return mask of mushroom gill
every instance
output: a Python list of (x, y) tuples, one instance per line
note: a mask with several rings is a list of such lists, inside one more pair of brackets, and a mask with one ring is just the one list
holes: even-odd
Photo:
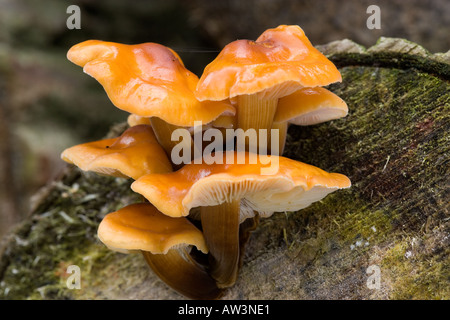
[[(210, 272), (220, 287), (229, 287), (236, 281), (239, 259), (239, 225), (248, 218), (253, 218), (256, 211), (260, 217), (269, 217), (275, 212), (300, 210), (323, 198), (328, 194), (339, 189), (350, 187), (350, 180), (342, 174), (326, 172), (316, 167), (286, 158), (273, 155), (269, 157), (278, 162), (278, 171), (273, 175), (262, 174), (267, 165), (260, 162), (250, 164), (249, 153), (240, 154), (232, 151), (224, 152), (224, 160), (234, 158), (234, 163), (224, 162), (220, 164), (188, 164), (176, 172), (165, 174), (148, 174), (135, 181), (131, 186), (132, 190), (143, 195), (151, 203), (166, 215), (173, 217), (188, 216), (192, 208), (200, 207), (202, 229), (210, 254)], [(243, 156), (246, 160), (243, 165), (237, 162), (238, 156)]]

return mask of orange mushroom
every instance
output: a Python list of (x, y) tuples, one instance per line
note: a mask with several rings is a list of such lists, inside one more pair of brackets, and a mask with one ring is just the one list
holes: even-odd
[(104, 139), (96, 141), (77, 145), (66, 149), (62, 152), (61, 157), (64, 161), (75, 165), (85, 171), (93, 171), (100, 174), (121, 177), (137, 179), (142, 176), (149, 173), (164, 173), (172, 171), (172, 166), (164, 151), (157, 141), (150, 125), (138, 125), (130, 128), (123, 132), (119, 137), (110, 139)]
[(188, 297), (195, 299), (216, 299), (222, 295), (222, 291), (216, 286), (215, 282), (208, 274), (204, 267), (198, 263), (190, 256), (189, 249), (193, 246), (206, 254), (208, 250), (202, 232), (185, 218), (172, 218), (162, 214), (155, 207), (148, 203), (140, 203), (127, 206), (117, 211), (107, 214), (100, 224), (98, 230), (98, 238), (109, 248), (116, 251), (127, 253), (131, 251), (141, 251), (148, 264), (152, 269), (164, 282), (177, 291)]
[(146, 117), (139, 116), (134, 114), (130, 114), (127, 118), (127, 123), (130, 127), (142, 124), (151, 125), (151, 123), (150, 118)]
[(149, 117), (157, 139), (170, 157), (172, 147), (177, 143), (171, 140), (171, 133), (178, 127), (192, 127), (195, 121), (201, 121), (205, 124), (217, 119), (221, 115), (234, 115), (235, 109), (230, 103), (218, 101), (199, 101), (195, 98), (194, 93), (198, 80), (197, 76), (185, 68), (179, 56), (171, 49), (162, 45), (154, 43), (146, 43), (135, 45), (130, 45), (94, 40), (88, 40), (72, 47), (68, 52), (67, 56), (69, 60), (78, 65), (83, 67), (84, 72), (95, 78), (104, 88), (110, 99), (115, 106), (130, 113), (143, 117)]
[(282, 25), (276, 28), (266, 30), (256, 41), (244, 40), (238, 40), (226, 45), (214, 61), (206, 67), (197, 85), (195, 95), (200, 100), (216, 100), (233, 99), (237, 105), (237, 127), (244, 130), (251, 129), (271, 129), (279, 98), (286, 96), (304, 87), (324, 86), (337, 81), (341, 81), (341, 76), (334, 64), (315, 48), (311, 44), (299, 26), (292, 26)]
[[(260, 161), (251, 164), (250, 153), (224, 152), (224, 160), (234, 158), (234, 162), (224, 161), (220, 164), (188, 164), (176, 172), (165, 174), (150, 174), (137, 179), (131, 186), (132, 190), (141, 194), (166, 215), (173, 217), (187, 216), (192, 208), (200, 207), (202, 228), (211, 257), (211, 274), (217, 281), (219, 287), (227, 287), (233, 284), (237, 276), (239, 257), (239, 224), (248, 218), (254, 217), (256, 211), (260, 217), (268, 217), (277, 211), (297, 211), (323, 198), (328, 194), (339, 189), (350, 187), (350, 181), (346, 176), (336, 173), (328, 173), (316, 167), (286, 158), (272, 155), (267, 157), (278, 160), (278, 171), (270, 175), (262, 173), (267, 166)], [(246, 158), (242, 165), (237, 162), (240, 156)]]
[(152, 252), (154, 254), (166, 254), (169, 250), (186, 245), (192, 245), (202, 252), (207, 254), (208, 250), (203, 235), (191, 222), (185, 218), (173, 218), (159, 212), (154, 206), (149, 203), (140, 203), (127, 206), (117, 211), (107, 214), (100, 224), (98, 230), (98, 237), (106, 246), (112, 250), (127, 253), (140, 250)]
[(313, 125), (347, 116), (348, 110), (347, 104), (339, 96), (324, 88), (316, 87), (314, 88), (303, 88), (289, 95), (279, 99), (277, 110), (274, 117), (272, 128), (279, 130), (279, 154), (281, 155), (284, 149), (287, 131), (289, 124), (293, 124), (301, 126)]

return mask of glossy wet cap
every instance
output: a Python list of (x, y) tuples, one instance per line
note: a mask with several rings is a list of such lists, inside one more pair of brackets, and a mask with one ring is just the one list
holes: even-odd
[(127, 123), (130, 127), (142, 124), (148, 125), (152, 125), (151, 124), (150, 118), (146, 117), (139, 116), (134, 114), (130, 114), (127, 118)]
[(199, 100), (221, 100), (235, 97), (239, 95), (258, 93), (261, 97), (272, 98), (278, 98), (289, 94), (303, 87), (324, 86), (334, 82), (341, 81), (341, 76), (335, 65), (312, 45), (301, 28), (293, 25), (282, 25), (276, 28), (266, 30), (256, 41), (246, 40), (238, 40), (226, 45), (214, 61), (206, 67), (197, 86), (196, 95)]
[(107, 139), (76, 145), (67, 149), (62, 152), (61, 157), (64, 161), (75, 165), (85, 171), (92, 171), (100, 174), (137, 179), (142, 176), (149, 173), (163, 173), (172, 171), (172, 166), (163, 148), (159, 145), (150, 125), (137, 125), (128, 129), (117, 138)]
[[(206, 206), (212, 206), (237, 199), (241, 199), (241, 221), (248, 217), (253, 216), (253, 210), (259, 212), (261, 216), (266, 217), (275, 212), (290, 211), (297, 211), (323, 198), (328, 194), (339, 189), (351, 187), (350, 180), (344, 175), (336, 173), (329, 173), (317, 167), (283, 157), (273, 156), (267, 156), (278, 163), (278, 170), (273, 174), (263, 174), (263, 168), (267, 168), (269, 164), (264, 164), (258, 159), (257, 163), (250, 163), (250, 154), (229, 151), (224, 154), (223, 164), (187, 164), (176, 172), (165, 174), (150, 174), (142, 177), (134, 182), (131, 186), (134, 191), (141, 194), (165, 214), (174, 217), (187, 216), (191, 208)], [(234, 164), (226, 164), (227, 158), (234, 158)], [(238, 164), (238, 156), (243, 156), (244, 164)]]
[(193, 126), (195, 121), (209, 123), (223, 114), (228, 115), (234, 114), (235, 110), (229, 103), (208, 101), (200, 102), (195, 98), (194, 93), (198, 80), (197, 76), (185, 68), (179, 56), (171, 49), (162, 45), (154, 43), (146, 43), (134, 45), (130, 45), (94, 40), (88, 40), (72, 47), (68, 52), (67, 56), (69, 60), (83, 68), (84, 72), (95, 78), (104, 88), (112, 103), (118, 108), (143, 117), (158, 117), (171, 124), (181, 126)]
[(100, 224), (98, 230), (98, 237), (106, 246), (115, 251), (125, 252), (140, 250), (150, 252), (153, 254), (166, 254), (169, 250), (192, 245), (204, 253), (208, 252), (202, 232), (189, 221), (185, 218), (175, 218), (169, 217), (161, 213), (152, 205), (148, 203), (131, 204), (112, 213), (107, 214)]
[(348, 107), (344, 100), (342, 100), (339, 96), (324, 88), (316, 87), (314, 88), (303, 88), (289, 95), (279, 99), (273, 122), (275, 123), (286, 122), (302, 126), (318, 124), (324, 122), (344, 117), (348, 114)]

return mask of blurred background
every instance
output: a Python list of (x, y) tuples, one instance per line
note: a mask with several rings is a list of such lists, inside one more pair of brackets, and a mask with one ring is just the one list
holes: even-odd
[[(446, 0), (326, 0), (223, 0), (219, 1), (197, 0), (135, 0), (131, 1), (111, 0), (84, 0), (78, 1), (48, 0), (0, 0), (0, 237), (30, 213), (38, 190), (55, 179), (65, 165), (60, 159), (60, 152), (71, 145), (103, 138), (112, 125), (126, 120), (127, 115), (113, 106), (99, 84), (66, 59), (66, 52), (74, 44), (89, 39), (95, 39), (126, 43), (156, 42), (170, 47), (179, 53), (187, 68), (200, 76), (207, 63), (214, 59), (223, 46), (236, 39), (256, 39), (264, 30), (283, 24), (296, 24), (301, 26), (313, 44), (317, 45), (346, 38), (366, 46), (372, 46), (380, 36), (405, 38), (421, 45), (431, 52), (447, 52), (450, 48), (450, 2)], [(378, 5), (381, 11), (381, 29), (369, 30), (365, 24), (370, 15), (366, 11), (370, 5)], [(66, 22), (70, 15), (66, 12), (68, 5), (78, 5), (81, 13), (80, 29), (68, 30)]]

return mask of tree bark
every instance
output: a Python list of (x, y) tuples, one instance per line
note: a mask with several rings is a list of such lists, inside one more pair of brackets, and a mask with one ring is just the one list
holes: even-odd
[[(314, 165), (328, 171), (343, 173), (351, 179), (353, 187), (333, 193), (320, 202), (298, 212), (278, 213), (262, 221), (250, 237), (236, 284), (227, 291), (223, 299), (449, 299), (449, 187), (449, 181), (450, 53), (433, 55), (417, 45), (402, 39), (381, 38), (375, 46), (367, 49), (348, 40), (338, 41), (319, 47), (340, 69), (344, 81), (328, 87), (347, 102), (350, 112), (345, 118), (314, 126), (289, 128), (285, 156)], [(130, 180), (101, 177), (69, 166), (62, 176), (43, 190), (41, 199), (28, 219), (4, 240), (0, 263), (0, 299), (184, 299), (153, 275), (140, 255), (115, 253), (105, 248), (96, 237), (96, 228), (104, 215), (128, 204), (140, 201), (139, 197), (130, 191)], [(81, 289), (68, 289), (66, 281), (69, 276), (66, 272), (69, 265), (79, 265), (81, 272)], [(124, 126), (113, 129), (112, 136), (123, 130)]]

